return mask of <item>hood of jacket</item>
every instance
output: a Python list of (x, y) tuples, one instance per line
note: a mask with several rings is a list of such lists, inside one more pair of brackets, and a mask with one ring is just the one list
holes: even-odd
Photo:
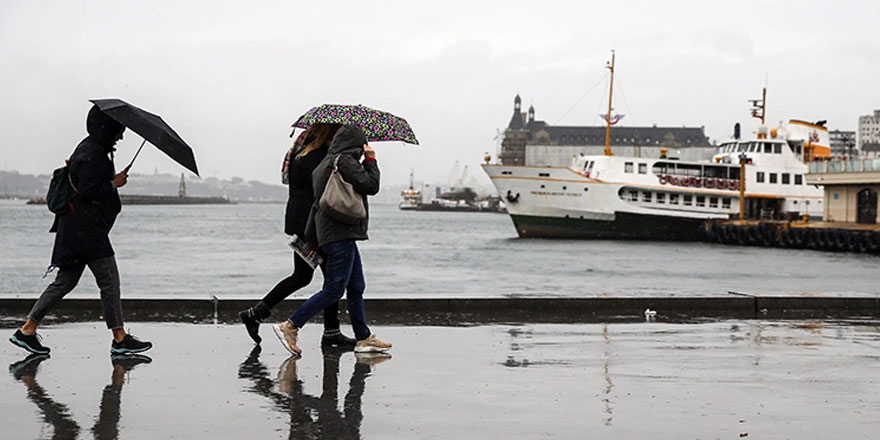
[(86, 125), (88, 135), (96, 140), (105, 147), (108, 151), (112, 151), (113, 147), (116, 143), (120, 133), (125, 127), (121, 124), (110, 117), (100, 110), (97, 105), (93, 105), (87, 116)]
[(331, 142), (328, 150), (327, 155), (331, 157), (343, 154), (349, 154), (358, 161), (363, 153), (363, 145), (368, 142), (364, 133), (358, 126), (351, 124), (346, 124), (339, 128)]

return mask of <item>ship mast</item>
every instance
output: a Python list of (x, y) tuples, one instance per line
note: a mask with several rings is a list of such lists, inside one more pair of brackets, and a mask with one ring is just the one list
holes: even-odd
[(607, 114), (605, 116), (606, 127), (605, 134), (604, 154), (607, 156), (613, 156), (610, 146), (610, 131), (612, 115), (611, 116), (612, 108), (612, 99), (614, 75), (615, 59), (615, 54), (612, 49), (612, 59), (610, 63), (605, 65), (610, 71), (611, 74), (610, 79), (609, 93), (608, 108)]

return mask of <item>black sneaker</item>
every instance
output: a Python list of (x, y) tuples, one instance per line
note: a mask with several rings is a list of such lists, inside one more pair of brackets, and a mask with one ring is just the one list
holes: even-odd
[(144, 352), (152, 348), (152, 343), (144, 341), (141, 341), (130, 334), (126, 334), (123, 340), (119, 342), (113, 341), (111, 345), (111, 355), (134, 354)]
[(41, 337), (39, 337), (37, 333), (30, 335), (23, 334), (19, 328), (9, 339), (11, 343), (20, 347), (34, 354), (50, 354), (50, 349), (41, 344)]
[(336, 347), (345, 348), (349, 348), (353, 349), (357, 342), (354, 338), (350, 338), (338, 331), (332, 334), (325, 334), (322, 336), (321, 345), (324, 346)]
[(239, 312), (239, 316), (242, 323), (244, 324), (249, 335), (254, 341), (258, 346), (261, 342), (261, 337), (259, 334), (259, 327), (261, 323), (260, 320), (255, 319), (253, 315), (252, 309), (248, 309), (243, 311)]
[(39, 364), (50, 357), (48, 354), (38, 354), (34, 353), (29, 355), (25, 358), (9, 365), (9, 370), (10, 372), (16, 380), (20, 380), (23, 376), (35, 377), (37, 370)]

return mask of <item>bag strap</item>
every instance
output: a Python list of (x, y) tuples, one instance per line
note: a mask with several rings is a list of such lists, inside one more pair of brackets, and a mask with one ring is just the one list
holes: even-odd
[(67, 159), (65, 162), (67, 168), (66, 173), (68, 180), (69, 183), (71, 187), (74, 191), (74, 193), (77, 193), (78, 191), (72, 181), (72, 177), (70, 171), (70, 167), (69, 169), (71, 159)]
[(338, 170), (338, 162), (341, 155), (337, 155), (334, 160), (333, 165), (333, 170), (336, 171)]

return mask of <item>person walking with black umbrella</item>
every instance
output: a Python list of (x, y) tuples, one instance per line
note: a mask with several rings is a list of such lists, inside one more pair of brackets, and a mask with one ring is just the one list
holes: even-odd
[[(289, 153), (288, 177), (289, 193), (285, 218), (285, 233), (303, 238), (307, 222), (314, 200), (314, 193), (312, 183), (312, 172), (325, 157), (331, 140), (339, 128), (341, 124), (315, 124), (300, 135)], [(262, 339), (259, 334), (259, 325), (271, 315), (271, 310), (287, 297), (310, 283), (315, 270), (299, 256), (294, 255), (294, 272), (282, 280), (255, 305), (239, 313), (240, 318), (254, 342), (260, 344)], [(323, 346), (337, 346), (351, 348), (355, 346), (356, 340), (341, 333), (337, 301), (327, 306), (324, 311), (324, 331), (321, 342)]]
[(117, 142), (122, 139), (125, 126), (108, 116), (95, 105), (89, 111), (86, 123), (88, 136), (81, 141), (68, 161), (69, 179), (77, 194), (71, 201), (71, 209), (67, 214), (57, 215), (50, 232), (56, 232), (51, 262), (58, 270), (55, 280), (45, 289), (28, 315), (26, 323), (9, 338), (12, 343), (33, 353), (48, 354), (50, 349), (42, 344), (36, 332), (40, 322), (51, 309), (77, 285), (86, 266), (92, 272), (100, 290), (103, 317), (112, 333), (111, 354), (139, 353), (151, 349), (152, 343), (139, 340), (126, 332), (123, 326), (119, 274), (109, 234), (121, 209), (121, 204), (117, 189), (127, 183), (128, 167), (119, 173), (115, 173), (112, 157)]

